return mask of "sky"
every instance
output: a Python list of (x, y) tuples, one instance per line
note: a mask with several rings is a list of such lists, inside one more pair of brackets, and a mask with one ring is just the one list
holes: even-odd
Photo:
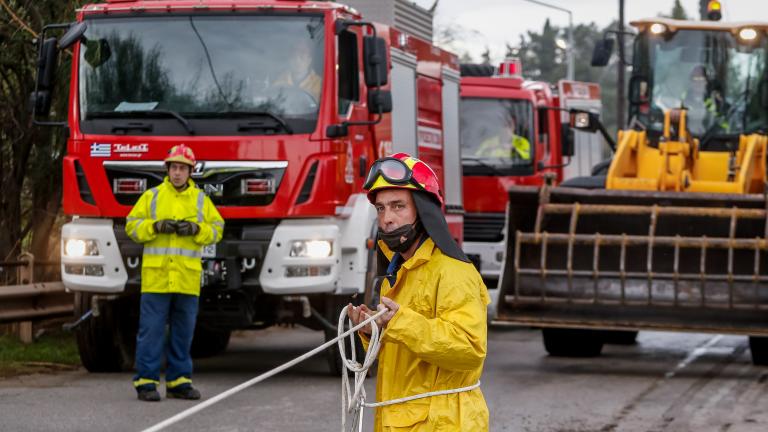
[[(439, 0), (435, 18), (435, 27), (457, 24), (466, 30), (463, 41), (455, 44), (456, 47), (469, 52), (476, 61), (487, 45), (490, 51), (493, 62), (499, 62), (504, 54), (506, 41), (516, 45), (522, 34), (529, 30), (540, 31), (548, 17), (554, 25), (564, 27), (568, 26), (568, 14), (522, 0)], [(572, 11), (574, 24), (594, 22), (601, 28), (605, 27), (614, 19), (618, 19), (618, 0), (542, 0), (549, 3)], [(757, 19), (768, 22), (768, 0), (722, 0), (724, 16), (722, 20), (735, 21), (747, 21)], [(630, 20), (656, 16), (660, 13), (669, 14), (674, 4), (674, 0), (625, 0), (625, 15), (627, 24)], [(681, 0), (682, 5), (691, 17), (698, 18), (698, 0)], [(435, 0), (412, 0), (421, 6), (429, 8)]]

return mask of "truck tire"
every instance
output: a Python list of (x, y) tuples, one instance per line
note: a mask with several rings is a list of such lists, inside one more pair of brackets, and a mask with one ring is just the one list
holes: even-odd
[[(360, 305), (359, 296), (353, 298), (346, 296), (329, 296), (328, 303), (331, 306), (326, 309), (326, 318), (331, 324), (336, 325), (342, 309), (350, 303)], [(340, 357), (337, 343), (334, 344), (325, 351), (330, 374), (333, 376), (341, 376), (344, 370), (344, 366)], [(356, 335), (355, 345), (356, 353), (355, 351), (357, 361), (362, 363), (365, 353), (360, 339)], [(334, 329), (326, 328), (324, 331), (326, 342), (337, 337), (337, 331)], [(350, 340), (345, 340), (347, 350), (346, 357), (351, 358)], [(376, 365), (374, 365), (368, 373), (375, 371)]]
[(193, 358), (205, 358), (212, 357), (221, 353), (227, 349), (231, 336), (231, 330), (219, 329), (212, 328), (205, 326), (197, 325), (195, 329), (194, 335), (190, 352)]
[(605, 344), (624, 345), (633, 345), (637, 343), (637, 339), (638, 331), (611, 330), (603, 331), (603, 341)]
[(603, 347), (603, 339), (598, 330), (558, 328), (542, 328), (544, 346), (549, 355), (557, 357), (595, 357), (600, 355)]
[[(77, 328), (76, 339), (82, 365), (90, 372), (119, 372), (131, 370), (134, 362), (136, 335), (138, 327), (138, 298), (134, 296), (128, 296), (109, 301), (99, 302), (99, 316), (94, 316), (84, 322)], [(74, 298), (74, 308), (76, 319), (91, 310), (92, 294), (76, 292)]]
[(768, 337), (749, 336), (749, 342), (753, 364), (760, 366), (768, 366)]

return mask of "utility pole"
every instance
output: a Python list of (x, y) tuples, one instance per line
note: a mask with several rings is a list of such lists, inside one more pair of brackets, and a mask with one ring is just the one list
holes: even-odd
[(625, 55), (624, 32), (624, 0), (619, 0), (619, 18), (617, 38), (618, 48), (618, 55), (619, 59), (618, 64), (617, 95), (617, 124), (619, 129), (623, 129), (625, 127), (626, 109), (625, 76), (626, 67), (624, 63)]

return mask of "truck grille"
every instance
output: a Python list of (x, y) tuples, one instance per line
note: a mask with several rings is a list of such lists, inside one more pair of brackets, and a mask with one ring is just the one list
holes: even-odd
[(505, 217), (505, 213), (467, 213), (464, 217), (464, 241), (494, 242), (502, 241), (504, 237), (503, 232)]
[[(192, 178), (200, 189), (208, 195), (216, 206), (262, 206), (269, 205), (274, 198), (283, 176), (287, 163), (279, 161), (273, 162), (269, 161), (259, 162), (238, 161), (215, 162), (199, 162), (192, 174)], [(128, 162), (124, 161), (105, 161), (104, 166), (110, 185), (117, 178), (125, 177), (146, 179), (147, 190), (162, 183), (165, 173), (165, 164), (161, 161)], [(243, 193), (242, 181), (247, 179), (259, 179), (269, 181), (274, 190), (265, 193), (256, 195)], [(125, 195), (119, 194), (114, 197), (121, 205), (134, 205), (141, 194)]]

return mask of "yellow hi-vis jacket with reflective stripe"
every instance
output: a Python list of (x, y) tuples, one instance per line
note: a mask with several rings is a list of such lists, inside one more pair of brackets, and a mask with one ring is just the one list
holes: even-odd
[[(144, 193), (140, 198), (127, 217), (126, 231), (130, 238), (144, 245), (142, 261), (142, 293), (176, 293), (192, 295), (199, 295), (200, 289), (202, 247), (217, 242), (222, 238), (224, 222), (208, 196), (189, 179), (189, 187), (182, 192), (178, 192), (166, 177), (162, 184)], [(195, 222), (201, 228), (196, 236), (180, 236), (176, 234), (158, 234), (154, 228), (154, 222), (165, 219)]]
[[(388, 324), (381, 340), (376, 390), (376, 401), (385, 401), (434, 391), (460, 388), (473, 385), (480, 379), (487, 348), (487, 305), (490, 301), (485, 285), (473, 264), (459, 261), (442, 253), (429, 237), (398, 270), (396, 283), (392, 287), (386, 278), (381, 285), (381, 296), (390, 298), (399, 304), (400, 308)], [(413, 432), (481, 432), (489, 430), (489, 412), (480, 388), (465, 392), (429, 397), (375, 409), (374, 432), (408, 431)], [(393, 254), (381, 240), (379, 246), (389, 260)], [(360, 333), (363, 344), (367, 349), (369, 339)]]

